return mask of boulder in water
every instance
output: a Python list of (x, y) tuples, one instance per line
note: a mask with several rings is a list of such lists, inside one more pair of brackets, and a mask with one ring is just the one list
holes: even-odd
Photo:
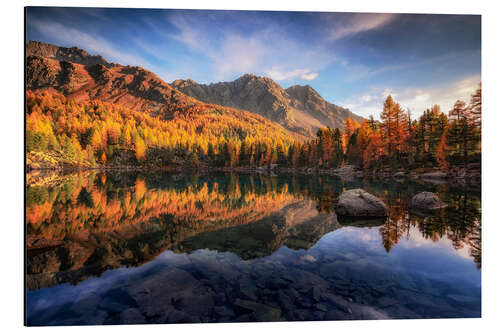
[(387, 216), (387, 208), (383, 201), (362, 189), (353, 189), (344, 192), (340, 195), (336, 210), (338, 215), (348, 217), (383, 217)]
[(412, 197), (410, 201), (410, 209), (415, 211), (433, 211), (444, 208), (448, 205), (439, 199), (434, 193), (430, 192), (422, 192)]

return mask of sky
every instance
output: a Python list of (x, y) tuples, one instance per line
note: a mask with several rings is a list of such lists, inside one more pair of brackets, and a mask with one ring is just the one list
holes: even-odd
[(167, 82), (189, 78), (200, 83), (231, 81), (246, 73), (270, 77), (284, 88), (297, 84), (313, 86), (327, 101), (348, 108), (355, 113), (365, 117), (372, 115), (377, 119), (388, 94), (416, 116), (437, 103), (445, 113), (449, 111), (457, 99), (468, 101), (481, 80), (481, 17), (477, 15), (400, 14), (264, 11), (230, 11), (94, 8), (28, 7), (26, 19), (26, 41), (35, 40), (66, 47), (77, 46), (92, 54), (101, 54), (109, 61), (127, 65), (138, 65), (154, 72)]

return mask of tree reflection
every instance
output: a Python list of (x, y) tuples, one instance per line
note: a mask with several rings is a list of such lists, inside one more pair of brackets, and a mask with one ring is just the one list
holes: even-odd
[(425, 238), (436, 242), (445, 237), (451, 241), (454, 248), (458, 250), (467, 247), (479, 269), (481, 265), (481, 209), (479, 192), (474, 192), (464, 187), (454, 187), (444, 184), (440, 184), (435, 191), (449, 206), (431, 215), (420, 215), (409, 213), (408, 204), (413, 194), (409, 192), (405, 194), (396, 191), (380, 192), (375, 192), (387, 202), (389, 210), (389, 216), (384, 226), (380, 230), (384, 247), (388, 252), (403, 237), (409, 238), (411, 228), (417, 228), (421, 235)]
[[(52, 178), (48, 181), (31, 182), (26, 191), (27, 250), (29, 282), (33, 288), (68, 281), (78, 282), (83, 276), (96, 275), (109, 268), (142, 264), (166, 249), (182, 250), (179, 244), (194, 250), (200, 245), (223, 249), (228, 243), (232, 249), (243, 232), (247, 235), (249, 250), (259, 244), (259, 252), (267, 255), (285, 244), (292, 248), (306, 244), (309, 248), (325, 233), (335, 229), (336, 219), (328, 222), (324, 217), (335, 217), (335, 205), (339, 195), (347, 189), (361, 187), (385, 201), (389, 210), (388, 220), (371, 222), (363, 225), (379, 228), (383, 247), (388, 252), (403, 238), (409, 238), (414, 231), (435, 242), (443, 238), (450, 239), (455, 249), (467, 248), (479, 269), (481, 265), (481, 207), (479, 190), (442, 184), (437, 186), (408, 182), (402, 183), (371, 180), (356, 180), (344, 181), (331, 176), (292, 175), (273, 177), (260, 174), (245, 175), (239, 174), (192, 175), (125, 173), (94, 173), (88, 172)], [(449, 205), (433, 216), (420, 216), (408, 213), (408, 202), (413, 195), (424, 190), (434, 191)], [(312, 222), (299, 227), (292, 224), (300, 220), (294, 212), (306, 200), (316, 201), (316, 209), (323, 217), (320, 223)], [(264, 219), (261, 227), (243, 227)], [(237, 228), (239, 233), (222, 233), (217, 231)], [(61, 276), (63, 270), (71, 270), (73, 275)], [(36, 274), (53, 274), (42, 278), (36, 278)], [(360, 227), (362, 223), (340, 223)], [(278, 212), (288, 214), (284, 219)], [(252, 232), (258, 232), (257, 238)]]

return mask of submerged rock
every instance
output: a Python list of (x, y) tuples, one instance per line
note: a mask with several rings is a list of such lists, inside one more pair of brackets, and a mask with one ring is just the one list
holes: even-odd
[(444, 208), (448, 205), (440, 200), (434, 193), (430, 192), (422, 192), (412, 197), (409, 205), (411, 210), (422, 211), (433, 211)]
[(234, 302), (233, 306), (237, 311), (242, 312), (250, 312), (257, 321), (276, 321), (280, 320), (281, 314), (281, 310), (264, 304), (245, 300), (237, 298)]
[(387, 216), (387, 208), (383, 201), (362, 189), (353, 189), (345, 192), (340, 195), (336, 210), (337, 214), (341, 216), (352, 217), (383, 217)]
[(357, 171), (355, 167), (352, 165), (346, 165), (346, 166), (332, 170), (332, 171), (334, 174), (345, 175), (352, 175)]
[(140, 324), (145, 323), (148, 321), (146, 319), (137, 308), (129, 308), (120, 313), (119, 318), (120, 316), (120, 324)]
[(443, 179), (447, 178), (447, 174), (441, 171), (435, 171), (437, 172), (425, 173), (420, 176), (420, 177), (426, 179), (424, 178), (431, 179)]

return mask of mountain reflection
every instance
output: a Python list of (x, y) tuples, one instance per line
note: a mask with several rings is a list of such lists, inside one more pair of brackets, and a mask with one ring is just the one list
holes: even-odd
[[(27, 251), (27, 283), (30, 290), (68, 282), (75, 284), (91, 276), (98, 276), (107, 270), (124, 266), (137, 266), (149, 261), (167, 249), (181, 253), (187, 253), (206, 248), (223, 252), (231, 252), (246, 260), (267, 256), (284, 246), (293, 249), (309, 249), (325, 234), (346, 225), (378, 227), (385, 250), (390, 251), (402, 237), (410, 237), (410, 229), (417, 229), (425, 237), (436, 241), (444, 237), (450, 239), (457, 250), (466, 247), (480, 269), (481, 263), (480, 191), (453, 187), (446, 184), (437, 186), (412, 183), (385, 183), (373, 181), (357, 182), (343, 182), (331, 176), (290, 176), (270, 177), (263, 175), (220, 174), (216, 175), (182, 175), (124, 172), (118, 173), (82, 173), (54, 177), (42, 176), (29, 179), (26, 195)], [(338, 221), (333, 209), (335, 200), (343, 190), (361, 186), (386, 201), (390, 210), (388, 220), (371, 220), (367, 223)], [(407, 209), (409, 197), (422, 190), (436, 191), (450, 206), (435, 216), (422, 216), (410, 215)]]

